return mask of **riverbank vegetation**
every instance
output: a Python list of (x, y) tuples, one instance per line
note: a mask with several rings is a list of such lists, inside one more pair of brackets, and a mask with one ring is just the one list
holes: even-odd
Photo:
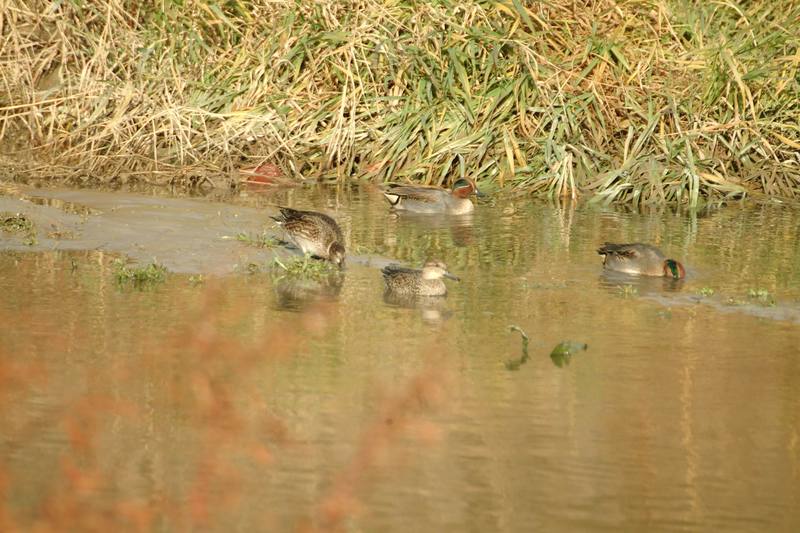
[(548, 196), (589, 197), (605, 202), (695, 205), (742, 197), (800, 198), (800, 2), (711, 2), (680, 0), (527, 2), (522, 0), (482, 1), (347, 0), (343, 1), (164, 1), (143, 3), (121, 0), (47, 2), (5, 0), (0, 21), (0, 150), (4, 174), (20, 177), (69, 178), (76, 181), (181, 183), (223, 186), (237, 181), (237, 169), (267, 162), (291, 179), (398, 181), (445, 184), (466, 173), (483, 185)]

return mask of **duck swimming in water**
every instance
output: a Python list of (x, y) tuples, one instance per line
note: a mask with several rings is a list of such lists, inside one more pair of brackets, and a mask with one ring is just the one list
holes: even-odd
[(457, 215), (471, 213), (474, 209), (474, 205), (469, 198), (472, 194), (479, 196), (484, 196), (478, 189), (476, 183), (471, 178), (460, 178), (453, 184), (452, 191), (436, 187), (390, 184), (387, 191), (382, 192), (393, 209), (419, 213), (440, 213)]
[(607, 242), (596, 251), (603, 257), (603, 264), (606, 269), (631, 274), (671, 277), (675, 279), (681, 279), (685, 277), (685, 269), (681, 263), (673, 259), (666, 258), (662, 252), (654, 246), (642, 243), (616, 244)]
[(446, 265), (440, 261), (427, 261), (421, 270), (402, 267), (398, 265), (389, 265), (382, 269), (386, 290), (396, 295), (435, 296), (446, 296), (447, 288), (442, 278), (449, 278), (460, 282), (460, 279), (447, 271)]

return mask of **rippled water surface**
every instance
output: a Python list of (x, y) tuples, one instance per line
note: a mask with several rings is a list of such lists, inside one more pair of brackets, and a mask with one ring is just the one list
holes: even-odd
[[(800, 520), (800, 212), (786, 207), (729, 207), (709, 213), (633, 213), (584, 205), (575, 208), (500, 197), (480, 204), (472, 217), (449, 219), (391, 215), (378, 192), (368, 189), (300, 189), (268, 196), (250, 194), (223, 202), (181, 199), (180, 209), (198, 216), (228, 209), (247, 232), (272, 231), (267, 216), (275, 203), (326, 210), (342, 221), (350, 254), (343, 279), (319, 282), (275, 278), (263, 257), (245, 269), (237, 253), (214, 249), (221, 238), (201, 217), (193, 224), (208, 231), (208, 254), (218, 253), (214, 270), (225, 262), (233, 273), (197, 277), (203, 261), (181, 262), (190, 252), (169, 254), (168, 240), (157, 253), (173, 271), (164, 282), (141, 290), (115, 282), (113, 245), (101, 239), (84, 251), (63, 238), (28, 248), (8, 234), (0, 234), (0, 529), (50, 528), (251, 531), (290, 531), (316, 527), (357, 531), (640, 531), (645, 530), (798, 531)], [(649, 241), (688, 266), (685, 282), (603, 275), (596, 247), (604, 241)], [(415, 304), (384, 299), (379, 268), (391, 261), (413, 266), (435, 256), (463, 281), (449, 282), (449, 297)], [(119, 212), (87, 192), (44, 191), (37, 194), (91, 207), (80, 223)], [(178, 245), (184, 242), (172, 198), (149, 198), (165, 214), (146, 216)], [(558, 367), (549, 352), (565, 339), (589, 345)], [(146, 237), (129, 238), (131, 250), (148, 248)], [(524, 358), (521, 334), (511, 324), (529, 335), (528, 358)], [(203, 256), (205, 244), (195, 231), (195, 256)], [(115, 192), (120, 202), (141, 197)], [(136, 234), (135, 216), (124, 226)], [(245, 254), (249, 244), (233, 242)]]

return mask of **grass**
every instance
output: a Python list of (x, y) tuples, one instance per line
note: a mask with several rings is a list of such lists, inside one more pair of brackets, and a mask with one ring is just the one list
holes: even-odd
[(0, 31), (0, 147), (13, 176), (50, 178), (64, 176), (77, 181), (176, 183), (226, 185), (238, 167), (270, 161), (288, 177), (339, 180), (403, 180), (439, 185), (468, 174), (483, 184), (554, 197), (590, 197), (602, 203), (701, 205), (745, 197), (800, 198), (800, 35), (796, 30), (800, 7), (797, 1), (731, 3), (672, 0), (591, 3), (500, 1), (306, 1), (203, 2), (201, 9), (185, 9), (180, 2), (141, 3), (121, 0), (51, 4), (10, 0)]
[(280, 242), (273, 236), (264, 233), (257, 235), (242, 232), (236, 235), (236, 240), (244, 244), (255, 247), (270, 249), (276, 247)]
[(712, 296), (715, 292), (714, 288), (704, 286), (697, 291), (697, 294), (702, 297), (708, 297)]
[(757, 302), (758, 304), (771, 307), (777, 305), (773, 295), (766, 289), (762, 288), (752, 288), (748, 290), (748, 298), (753, 301)]
[(0, 227), (4, 231), (18, 233), (28, 233), (34, 230), (34, 224), (29, 218), (22, 214), (18, 213), (2, 212), (4, 213), (0, 213)]
[(753, 288), (748, 289), (746, 297), (731, 296), (726, 299), (726, 304), (732, 306), (743, 306), (745, 305), (754, 304), (766, 307), (772, 307), (776, 306), (776, 301), (773, 294), (769, 290), (762, 288)]
[(140, 289), (160, 283), (162, 283), (166, 280), (167, 268), (154, 262), (145, 266), (133, 267), (128, 266), (123, 259), (116, 259), (112, 264), (115, 281), (120, 286), (130, 285), (136, 288)]
[(624, 298), (632, 298), (637, 297), (639, 293), (638, 288), (632, 285), (621, 285), (617, 287), (618, 295)]
[(31, 246), (38, 244), (37, 234), (35, 224), (26, 216), (20, 213), (2, 212), (0, 215), (0, 228), (3, 232), (14, 233), (22, 235), (24, 244)]
[(328, 261), (314, 259), (307, 255), (303, 256), (305, 257), (282, 261), (277, 257), (273, 258), (272, 269), (273, 277), (289, 277), (319, 280), (331, 275), (339, 272), (338, 268)]

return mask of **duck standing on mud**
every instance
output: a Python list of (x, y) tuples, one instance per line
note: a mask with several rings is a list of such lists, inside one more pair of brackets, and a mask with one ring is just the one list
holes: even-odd
[(286, 207), (279, 207), (280, 216), (270, 217), (281, 225), (288, 240), (299, 248), (305, 254), (309, 254), (315, 257), (328, 260), (341, 268), (344, 264), (345, 258), (345, 251), (343, 234), (338, 224), (332, 217), (319, 212), (298, 210)]
[(685, 269), (681, 263), (673, 259), (666, 258), (662, 252), (654, 246), (642, 243), (616, 244), (607, 242), (596, 251), (603, 257), (603, 264), (606, 269), (630, 274), (671, 277), (675, 279), (681, 279), (685, 277)]
[(436, 187), (393, 184), (388, 185), (388, 189), (383, 192), (386, 199), (395, 210), (401, 210), (418, 213), (438, 213), (458, 215), (471, 213), (474, 209), (474, 205), (469, 198), (472, 194), (479, 196), (484, 196), (478, 189), (476, 183), (471, 178), (460, 178), (454, 183), (451, 191)]

